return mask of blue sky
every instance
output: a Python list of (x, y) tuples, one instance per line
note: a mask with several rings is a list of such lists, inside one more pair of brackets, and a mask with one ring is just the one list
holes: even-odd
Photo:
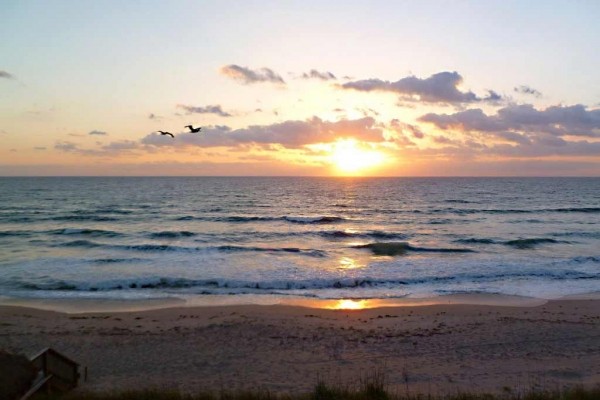
[[(125, 165), (143, 169), (143, 165), (161, 165), (161, 171), (179, 171), (183, 162), (189, 174), (242, 174), (249, 169), (259, 174), (334, 174), (327, 155), (336, 149), (313, 138), (301, 148), (290, 148), (284, 140), (271, 143), (242, 140), (233, 144), (216, 126), (243, 133), (253, 126), (268, 127), (288, 121), (308, 121), (315, 117), (331, 123), (369, 117), (387, 139), (383, 142), (357, 142), (357, 151), (378, 151), (386, 161), (365, 174), (402, 175), (439, 174), (449, 162), (455, 174), (471, 174), (484, 162), (490, 175), (512, 173), (504, 167), (515, 161), (536, 165), (536, 174), (554, 174), (567, 168), (567, 174), (600, 175), (600, 160), (596, 150), (600, 129), (596, 122), (600, 100), (600, 3), (592, 1), (477, 2), (473, 1), (356, 2), (266, 1), (242, 2), (156, 1), (4, 1), (0, 13), (0, 70), (6, 74), (0, 77), (0, 174), (72, 173), (113, 174)], [(494, 132), (494, 137), (463, 125), (444, 128), (421, 119), (426, 114), (450, 115), (476, 108), (492, 118), (501, 109), (529, 104), (542, 113), (550, 107), (584, 106), (588, 125), (547, 118), (551, 113), (538, 115), (563, 128), (559, 133), (546, 129), (543, 137), (537, 137), (540, 126), (501, 125), (520, 138), (507, 141), (505, 132)], [(422, 101), (422, 93), (390, 90), (379, 85), (377, 90), (344, 90), (342, 84), (370, 79), (393, 83), (412, 76), (429, 85), (426, 79), (442, 72), (456, 72), (462, 79), (456, 89), (483, 99), (491, 89), (502, 101), (453, 104)], [(186, 123), (193, 123), (224, 138), (215, 146), (183, 136), (169, 145), (152, 141), (152, 132), (161, 129), (183, 134)], [(268, 67), (286, 83), (245, 82), (223, 73), (224, 66), (236, 65), (255, 72)], [(397, 138), (391, 120), (421, 129), (424, 137)], [(213, 113), (186, 113), (185, 105), (199, 110), (217, 105), (232, 115), (227, 117)], [(333, 74), (337, 80), (300, 79), (312, 69)], [(505, 149), (524, 145), (545, 148), (555, 138), (554, 145), (564, 150)], [(479, 151), (473, 140), (491, 149)], [(522, 86), (533, 90), (528, 93), (514, 91)], [(341, 131), (336, 139), (350, 139)]]

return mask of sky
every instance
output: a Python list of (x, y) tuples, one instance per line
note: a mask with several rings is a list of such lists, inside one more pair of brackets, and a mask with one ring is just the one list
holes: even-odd
[[(0, 176), (35, 175), (149, 175), (408, 176), (600, 176), (600, 1), (205, 1), (58, 1), (2, 0), (0, 18)], [(185, 126), (203, 127), (200, 132), (190, 132)], [(158, 130), (170, 132), (175, 136), (159, 135)]]

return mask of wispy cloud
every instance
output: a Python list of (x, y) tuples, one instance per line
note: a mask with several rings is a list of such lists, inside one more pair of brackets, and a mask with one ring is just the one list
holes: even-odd
[(279, 74), (268, 68), (262, 68), (255, 70), (237, 65), (231, 64), (221, 68), (220, 72), (224, 75), (230, 78), (245, 84), (249, 84), (265, 82), (269, 82), (279, 84), (285, 84), (285, 82)]
[(151, 113), (148, 115), (148, 119), (153, 120), (154, 120), (158, 121), (163, 119), (165, 118), (161, 116), (153, 113)]
[(62, 142), (57, 142), (54, 147), (55, 149), (66, 152), (74, 152), (79, 150), (79, 149), (76, 143), (65, 141), (60, 141)]
[(6, 71), (0, 70), (0, 78), (11, 79), (16, 79), (15, 76), (10, 73)]
[(492, 90), (488, 90), (488, 96), (482, 98), (470, 91), (462, 91), (457, 88), (463, 81), (462, 76), (457, 72), (441, 72), (426, 78), (418, 78), (414, 76), (406, 77), (394, 82), (387, 81), (379, 79), (372, 79), (352, 81), (340, 85), (341, 88), (367, 92), (374, 91), (391, 92), (402, 96), (404, 100), (420, 101), (430, 103), (441, 103), (450, 104), (471, 103), (481, 101), (487, 101), (498, 102), (502, 97)]
[(98, 135), (103, 136), (107, 135), (107, 132), (103, 131), (95, 130), (93, 130), (89, 132), (88, 135)]
[(209, 114), (215, 114), (224, 117), (230, 117), (233, 115), (224, 111), (220, 105), (209, 105), (202, 107), (197, 107), (180, 104), (176, 107), (183, 109), (188, 113)]
[(520, 85), (522, 86), (515, 87), (514, 90), (515, 92), (523, 94), (531, 95), (537, 98), (540, 98), (543, 94), (539, 91), (526, 85)]
[(140, 141), (144, 144), (155, 146), (172, 146), (233, 147), (252, 144), (261, 146), (262, 145), (277, 144), (287, 148), (298, 148), (308, 144), (332, 142), (339, 138), (350, 137), (369, 142), (380, 142), (384, 140), (382, 131), (377, 125), (375, 120), (369, 117), (353, 120), (341, 120), (333, 122), (325, 121), (317, 117), (302, 121), (293, 120), (267, 125), (258, 125), (233, 130), (226, 126), (203, 127), (203, 135), (184, 133), (176, 135), (174, 139), (164, 137), (155, 133), (149, 134)]
[(335, 80), (337, 79), (335, 75), (329, 71), (321, 72), (317, 70), (313, 69), (311, 69), (308, 73), (304, 73), (300, 76), (304, 79), (318, 79), (326, 81), (327, 80)]
[(390, 127), (394, 130), (413, 137), (419, 139), (424, 138), (424, 134), (420, 128), (414, 125), (409, 124), (400, 122), (397, 118), (390, 121)]
[(109, 151), (116, 151), (131, 150), (136, 149), (140, 147), (138, 142), (136, 141), (127, 140), (124, 140), (120, 141), (112, 142), (102, 147), (102, 150)]

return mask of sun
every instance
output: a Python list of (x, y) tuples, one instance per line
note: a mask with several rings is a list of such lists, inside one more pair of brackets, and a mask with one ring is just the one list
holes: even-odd
[(354, 139), (342, 139), (334, 143), (331, 152), (331, 162), (340, 173), (347, 175), (360, 174), (365, 170), (375, 167), (383, 163), (385, 159), (384, 154), (376, 150), (361, 148), (360, 144)]
[(366, 308), (367, 300), (357, 300), (341, 299), (334, 303), (331, 307), (332, 309), (343, 310), (360, 310)]

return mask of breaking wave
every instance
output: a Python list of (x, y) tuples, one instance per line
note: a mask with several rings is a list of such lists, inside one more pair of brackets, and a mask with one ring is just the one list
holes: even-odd
[(165, 238), (169, 239), (176, 238), (187, 237), (191, 237), (197, 235), (193, 232), (187, 231), (162, 231), (160, 232), (151, 233), (148, 237), (155, 238), (159, 238), (157, 239)]
[(394, 256), (406, 254), (408, 252), (426, 252), (449, 253), (470, 253), (475, 252), (474, 250), (465, 248), (434, 248), (416, 247), (411, 245), (407, 242), (377, 242), (373, 243), (351, 246), (354, 248), (365, 248), (370, 250), (374, 255), (385, 256)]
[(282, 294), (288, 291), (334, 289), (373, 288), (388, 288), (409, 287), (413, 285), (421, 285), (468, 282), (482, 283), (508, 280), (523, 280), (538, 279), (554, 281), (573, 280), (600, 280), (600, 273), (588, 273), (570, 270), (556, 272), (544, 271), (518, 272), (494, 274), (467, 274), (448, 276), (426, 276), (417, 278), (379, 279), (368, 277), (361, 278), (329, 279), (254, 281), (219, 279), (197, 279), (156, 277), (156, 278), (112, 280), (94, 283), (57, 280), (44, 283), (37, 283), (19, 282), (20, 286), (25, 289), (36, 290), (80, 291), (98, 291), (140, 289), (196, 289), (193, 293), (208, 294), (238, 294), (249, 293)]

